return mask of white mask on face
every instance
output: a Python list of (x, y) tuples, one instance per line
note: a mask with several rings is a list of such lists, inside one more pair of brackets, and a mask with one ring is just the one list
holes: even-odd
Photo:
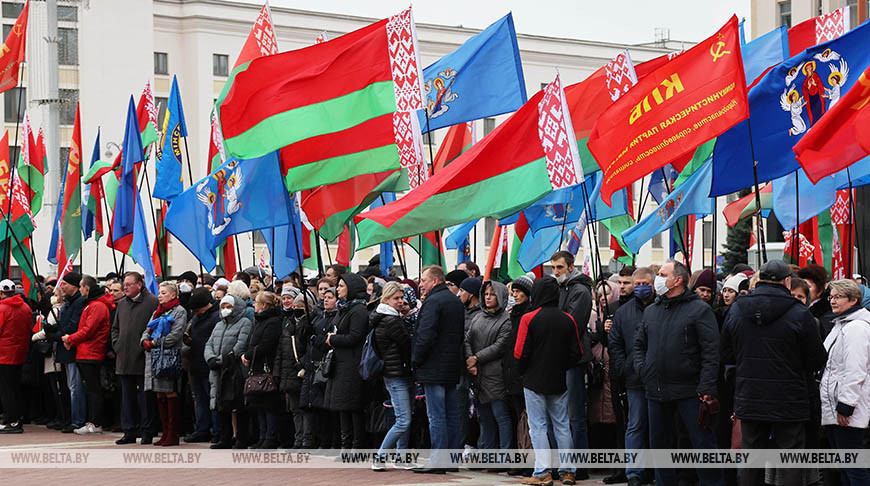
[(226, 318), (230, 316), (232, 313), (232, 309), (222, 309), (224, 308), (220, 309), (220, 314), (222, 318)]
[(558, 284), (563, 284), (567, 281), (568, 277), (568, 273), (564, 273), (558, 276), (555, 276), (556, 279)]
[(193, 288), (192, 287), (189, 283), (185, 282), (184, 282), (179, 285), (179, 292), (182, 293), (188, 293), (192, 292)]
[(657, 295), (662, 296), (670, 290), (667, 286), (667, 277), (657, 276), (656, 275), (654, 284), (655, 290)]

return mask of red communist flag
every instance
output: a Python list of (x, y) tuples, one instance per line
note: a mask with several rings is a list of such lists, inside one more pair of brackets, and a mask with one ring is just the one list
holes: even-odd
[(736, 16), (732, 18), (715, 34), (652, 72), (610, 106), (597, 120), (588, 141), (588, 146), (604, 175), (601, 191), (601, 198), (609, 205), (611, 194), (671, 162), (692, 153), (698, 146), (719, 135), (748, 116), (749, 112)]
[(830, 108), (825, 116), (820, 118), (793, 148), (799, 162), (812, 182), (816, 183), (824, 177), (835, 173), (870, 154), (870, 136), (866, 129), (870, 118), (870, 66), (860, 76), (856, 83)]

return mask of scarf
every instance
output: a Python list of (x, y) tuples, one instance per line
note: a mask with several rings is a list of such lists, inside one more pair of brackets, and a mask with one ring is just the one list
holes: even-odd
[(355, 305), (360, 304), (364, 305), (368, 302), (364, 299), (357, 299), (347, 300), (344, 298), (340, 298), (337, 302), (337, 308), (340, 312)]
[(169, 311), (181, 303), (177, 297), (164, 304), (160, 303), (154, 313), (154, 316), (160, 316), (164, 313)]

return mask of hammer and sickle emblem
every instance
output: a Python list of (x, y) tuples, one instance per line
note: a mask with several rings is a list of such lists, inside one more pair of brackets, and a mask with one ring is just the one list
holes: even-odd
[(713, 58), (714, 64), (719, 58), (732, 52), (729, 50), (723, 50), (726, 44), (726, 43), (722, 41), (718, 41), (715, 46), (715, 51), (713, 46), (711, 44), (710, 53)]

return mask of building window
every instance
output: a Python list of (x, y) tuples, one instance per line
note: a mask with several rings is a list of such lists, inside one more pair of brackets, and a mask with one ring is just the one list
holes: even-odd
[(61, 125), (74, 125), (77, 105), (79, 100), (79, 91), (76, 89), (59, 89), (59, 98), (65, 101), (60, 106), (59, 120)]
[(549, 83), (540, 83), (540, 89), (543, 90), (547, 87)]
[(487, 217), (485, 218), (484, 233), (484, 240), (485, 244), (490, 244), (495, 231), (497, 220)]
[(652, 248), (655, 249), (662, 249), (662, 233), (658, 233), (653, 235), (652, 240)]
[[(26, 95), (26, 88), (16, 87), (4, 92), (4, 118), (5, 122), (15, 123), (23, 120), (24, 115), (27, 102)], [(18, 113), (16, 114), (16, 107)]]
[(228, 55), (222, 54), (213, 54), (213, 75), (218, 76), (227, 77), (229, 72), (228, 63)]
[(13, 165), (17, 165), (18, 161), (19, 153), (19, 147), (17, 146), (10, 145), (9, 147), (10, 161)]
[(4, 24), (3, 27), (3, 39), (7, 39), (13, 27), (13, 25), (9, 24)]
[(158, 130), (162, 130), (161, 129), (164, 120), (168, 105), (168, 98), (162, 97), (156, 97), (155, 100), (156, 106), (158, 110), (158, 116), (157, 120), (158, 126)]
[(711, 221), (704, 221), (702, 224), (702, 232), (703, 248), (711, 248), (713, 244), (712, 234), (712, 230), (713, 226)]
[(265, 245), (266, 241), (261, 231), (257, 230), (252, 232), (253, 236), (253, 243), (256, 244), (260, 244)]
[(154, 74), (168, 75), (168, 54), (163, 52), (154, 52)]
[(606, 226), (602, 223), (598, 223), (597, 228), (597, 236), (599, 248), (610, 248), (610, 235), (609, 231)]
[(78, 65), (78, 29), (72, 28), (58, 28), (58, 63), (61, 65)]
[(70, 151), (69, 147), (62, 147), (59, 149), (60, 161), (60, 166), (65, 171), (67, 167), (69, 155), (69, 151)]
[(484, 118), (484, 125), (483, 123), (484, 131), (484, 136), (488, 135), (488, 134), (494, 130), (495, 126), (495, 119), (493, 118)]
[(77, 22), (77, 7), (73, 6), (63, 6), (59, 5), (57, 9), (57, 21)]
[(5, 18), (17, 18), (23, 10), (24, 6), (24, 3), (2, 2), (2, 16)]
[(791, 5), (791, 1), (787, 0), (778, 3), (779, 15), (779, 24), (780, 26), (784, 25), (789, 28), (792, 26), (791, 11), (792, 13)]

